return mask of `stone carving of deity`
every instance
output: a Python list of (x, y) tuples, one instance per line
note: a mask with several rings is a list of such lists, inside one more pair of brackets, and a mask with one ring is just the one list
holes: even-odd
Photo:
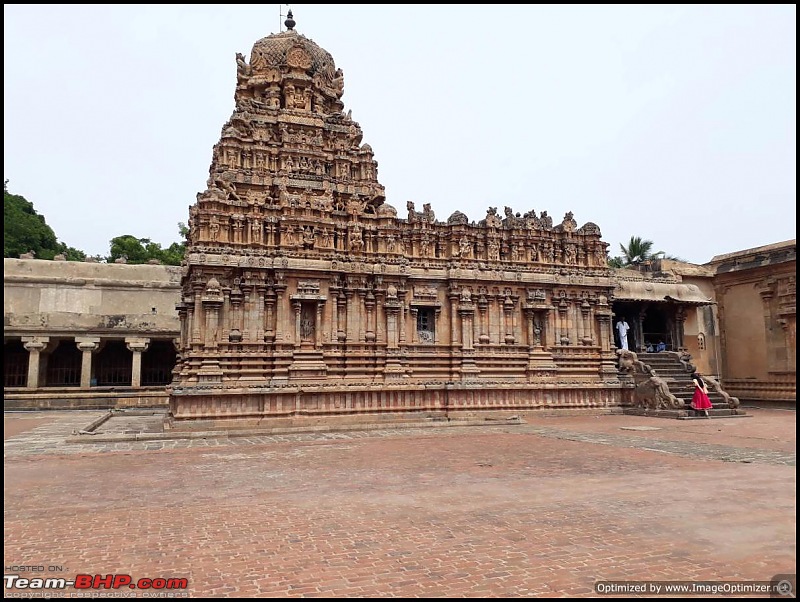
[(462, 237), (459, 243), (459, 251), (460, 257), (466, 259), (472, 257), (472, 245), (467, 236), (462, 236)]
[(421, 243), (421, 255), (424, 257), (428, 257), (430, 254), (431, 246), (431, 242), (430, 238), (427, 234), (422, 237)]
[(303, 241), (304, 245), (309, 247), (313, 247), (315, 241), (315, 237), (314, 228), (310, 226), (306, 226), (303, 232)]
[(321, 246), (324, 248), (330, 248), (331, 238), (327, 228), (326, 227), (322, 229), (321, 238)]
[(285, 234), (285, 244), (288, 246), (295, 246), (296, 242), (295, 235), (295, 227), (290, 223), (287, 227)]
[(262, 224), (260, 220), (253, 220), (251, 224), (251, 236), (252, 242), (256, 243), (260, 243), (262, 239)]
[(300, 330), (301, 340), (308, 341), (314, 339), (315, 327), (314, 321), (311, 316), (304, 312), (300, 324)]
[(211, 241), (217, 241), (219, 235), (220, 227), (217, 216), (213, 214), (210, 219), (209, 229)]
[(573, 265), (576, 263), (576, 250), (574, 245), (569, 244), (564, 247), (564, 259), (566, 264)]
[(500, 243), (496, 240), (490, 240), (488, 244), (488, 259), (492, 261), (499, 261)]
[(363, 248), (363, 241), (360, 226), (355, 226), (350, 234), (350, 249), (355, 252), (360, 252)]

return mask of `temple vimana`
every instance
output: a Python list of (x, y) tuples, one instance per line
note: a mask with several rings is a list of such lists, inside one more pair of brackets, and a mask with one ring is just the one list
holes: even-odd
[(170, 402), (174, 418), (279, 415), (294, 411), (333, 413), (448, 409), (521, 408), (619, 403), (609, 301), (613, 286), (599, 229), (593, 222), (579, 226), (570, 212), (556, 222), (545, 212), (490, 209), (478, 224), (459, 211), (440, 221), (428, 203), (419, 210), (409, 201), (404, 215), (386, 202), (374, 153), (342, 101), (345, 78), (329, 53), (295, 30), (290, 18), (286, 30), (255, 42), (248, 60), (237, 54), (236, 107), (214, 149), (208, 186), (190, 209), (190, 242), (181, 309), (180, 363)]
[[(207, 186), (189, 209), (189, 239), (183, 268), (13, 259), (4, 259), (4, 404), (7, 410), (53, 407), (154, 407), (169, 404), (172, 426), (191, 425), (205, 420), (239, 422), (373, 417), (511, 415), (537, 410), (606, 412), (622, 409), (685, 416), (693, 367), (709, 378), (715, 411), (736, 413), (739, 400), (795, 403), (796, 240), (723, 255), (702, 266), (664, 260), (634, 269), (609, 269), (599, 226), (591, 222), (580, 224), (570, 211), (557, 219), (531, 208), (490, 207), (478, 223), (459, 211), (438, 220), (432, 205), (408, 202), (401, 213), (387, 202), (374, 152), (343, 102), (344, 76), (327, 51), (297, 32), (290, 13), (285, 31), (256, 41), (248, 57), (236, 54), (235, 108), (213, 150)], [(625, 342), (616, 333), (620, 319), (630, 325)]]

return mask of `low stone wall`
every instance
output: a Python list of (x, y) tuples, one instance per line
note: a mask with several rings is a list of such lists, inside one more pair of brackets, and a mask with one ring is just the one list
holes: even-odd
[(168, 395), (164, 387), (155, 387), (128, 391), (92, 391), (69, 389), (39, 389), (35, 391), (15, 390), (5, 390), (3, 405), (5, 411), (58, 410), (148, 408), (167, 408), (169, 404)]
[(400, 415), (416, 414), (447, 415), (454, 413), (484, 414), (488, 412), (563, 411), (579, 410), (600, 413), (617, 409), (629, 402), (629, 394), (624, 385), (595, 384), (587, 383), (566, 387), (562, 384), (540, 385), (535, 387), (520, 385), (407, 385), (395, 387), (382, 385), (352, 387), (351, 391), (346, 387), (289, 387), (277, 389), (209, 389), (205, 392), (195, 388), (189, 393), (174, 389), (170, 402), (170, 413), (173, 421), (196, 420), (255, 420), (321, 416)]
[(796, 405), (796, 384), (794, 374), (790, 377), (786, 377), (781, 380), (773, 380), (765, 381), (745, 379), (728, 379), (724, 380), (726, 389), (730, 394), (739, 398), (740, 402), (748, 404), (759, 404)]

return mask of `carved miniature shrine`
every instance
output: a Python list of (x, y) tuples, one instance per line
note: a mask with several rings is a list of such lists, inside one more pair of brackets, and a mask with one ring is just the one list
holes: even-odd
[(362, 140), (362, 130), (343, 105), (344, 77), (329, 53), (296, 31), (290, 14), (286, 31), (256, 41), (248, 60), (237, 54), (236, 107), (214, 148), (208, 187), (190, 209), (189, 245), (182, 286), (180, 355), (171, 392), (172, 418), (258, 418), (288, 415), (596, 407), (619, 405), (623, 393), (616, 371), (609, 300), (614, 288), (599, 228), (591, 222), (579, 227), (571, 212), (556, 224), (545, 212), (517, 213), (507, 207), (502, 215), (493, 207), (478, 224), (458, 211), (442, 223), (427, 203), (419, 212), (411, 201), (403, 218), (386, 202), (372, 148)]

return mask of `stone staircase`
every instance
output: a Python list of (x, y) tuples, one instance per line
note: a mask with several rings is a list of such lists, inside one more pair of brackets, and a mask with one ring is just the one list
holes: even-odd
[[(657, 353), (638, 353), (639, 360), (654, 370), (657, 376), (664, 380), (669, 388), (669, 392), (686, 404), (686, 415), (679, 417), (686, 418), (696, 417), (690, 407), (690, 403), (694, 393), (694, 386), (691, 376), (691, 372), (681, 360), (678, 353), (670, 352), (661, 352)], [(713, 408), (709, 410), (709, 417), (729, 417), (733, 415), (744, 415), (743, 411), (731, 406), (729, 399), (723, 392), (715, 390), (710, 379), (704, 377), (712, 404)]]

